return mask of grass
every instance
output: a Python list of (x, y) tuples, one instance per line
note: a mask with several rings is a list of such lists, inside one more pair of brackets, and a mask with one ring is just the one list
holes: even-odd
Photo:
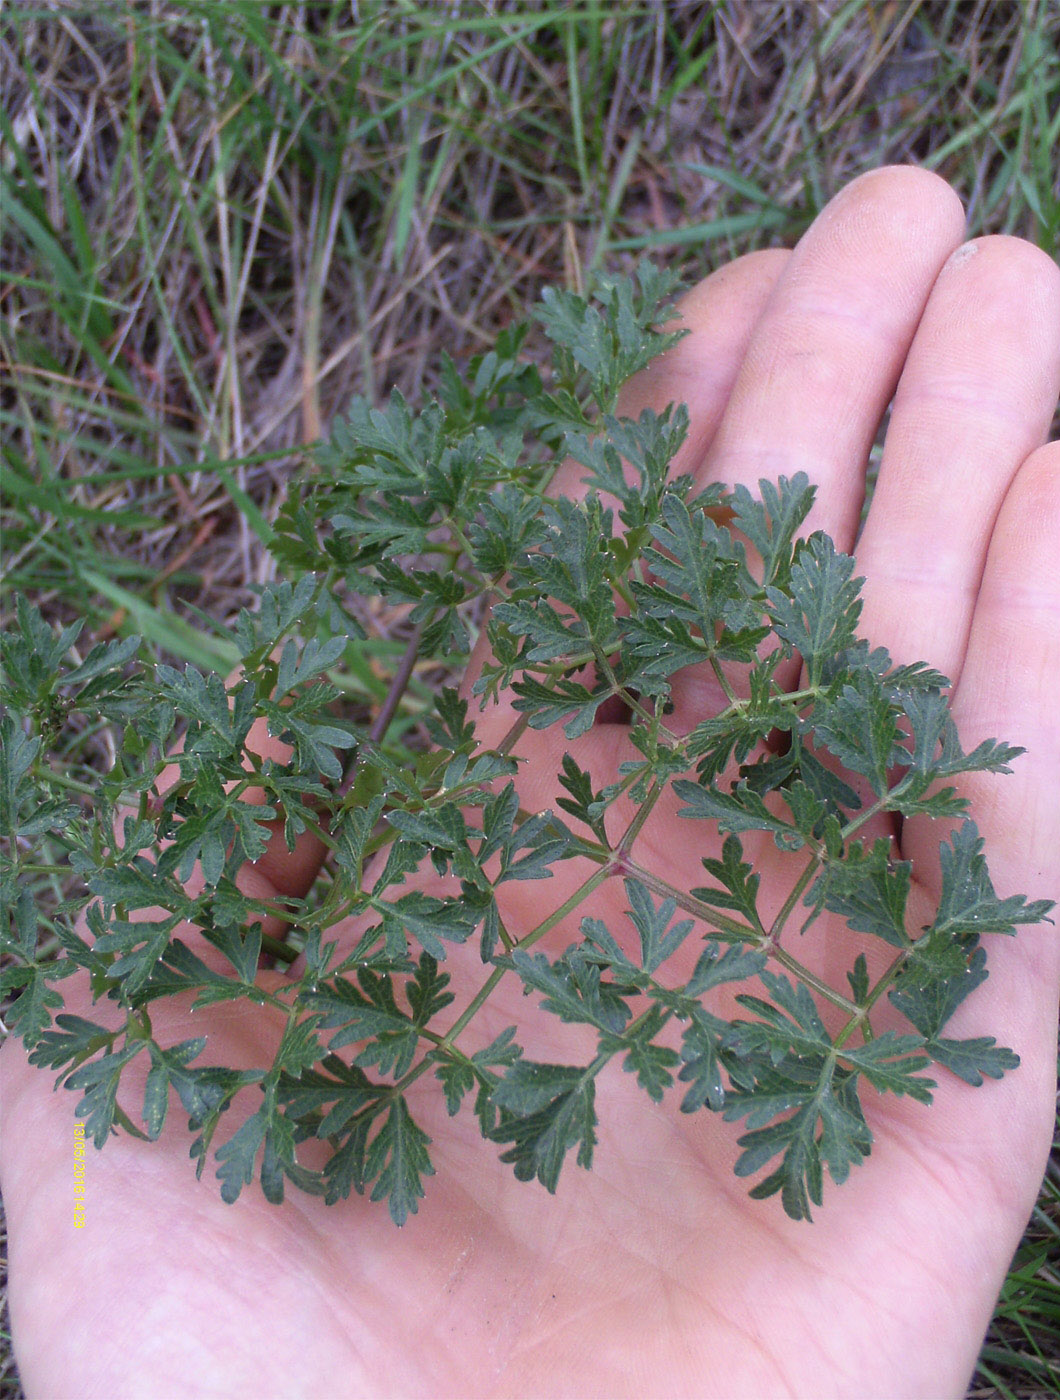
[[(643, 252), (678, 265), (689, 281), (750, 248), (791, 243), (849, 178), (880, 163), (915, 160), (950, 179), (967, 203), (971, 232), (1017, 232), (1055, 253), (1060, 236), (1060, 10), (1048, 0), (735, 0), (714, 4), (666, 0), (459, 0), (275, 4), (194, 0), (9, 0), (0, 19), (0, 195), (4, 216), (0, 336), (0, 435), (3, 441), (4, 624), (19, 588), (58, 621), (84, 615), (87, 636), (142, 632), (161, 655), (226, 670), (232, 658), (222, 627), (273, 573), (270, 522), (309, 446), (353, 393), (430, 392), (443, 348), (459, 360), (488, 344), (549, 282), (580, 286), (599, 268), (624, 268)], [(972, 1394), (1060, 1395), (1060, 1151), (995, 1317)], [(364, 618), (376, 646), (393, 649), (395, 618)], [(349, 683), (364, 703), (379, 703), (370, 663)], [(0, 1361), (1, 1400), (18, 1395), (13, 1365)]]

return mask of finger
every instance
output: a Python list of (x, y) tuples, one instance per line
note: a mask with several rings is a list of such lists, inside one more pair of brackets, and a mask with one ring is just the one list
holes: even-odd
[[(1060, 900), (1060, 589), (1060, 444), (1056, 441), (1036, 451), (1020, 469), (1006, 497), (994, 531), (970, 629), (964, 665), (952, 701), (953, 716), (966, 750), (991, 737), (1023, 746), (1027, 753), (1013, 762), (1011, 775), (967, 774), (956, 780), (984, 837), (997, 885), (1003, 894), (1014, 890)], [(1032, 957), (1049, 947), (1050, 969), (1055, 966), (1055, 941), (1030, 934), (1004, 946), (1015, 956)], [(925, 858), (934, 844), (931, 827), (908, 822), (902, 845)], [(1028, 996), (1041, 995), (1041, 990), (1027, 989)]]
[(993, 237), (962, 245), (947, 261), (932, 292), (895, 395), (879, 476), (866, 526), (857, 548), (858, 572), (866, 577), (861, 631), (876, 645), (883, 645), (901, 662), (926, 660), (950, 677), (959, 673), (993, 525), (1007, 490), (1022, 461), (1045, 439), (1060, 392), (1060, 268), (1038, 248), (1017, 238)]
[(701, 480), (743, 484), (753, 491), (759, 480), (806, 471), (819, 490), (811, 527), (825, 529), (843, 548), (852, 544), (862, 502), (867, 456), (937, 274), (963, 234), (963, 212), (955, 193), (938, 177), (913, 167), (892, 167), (861, 176), (831, 201), (799, 243), (757, 325), (726, 410), (700, 470)]
[[(805, 530), (825, 529), (843, 550), (851, 547), (862, 504), (869, 452), (938, 271), (962, 235), (963, 213), (954, 192), (939, 178), (914, 168), (889, 168), (856, 179), (829, 204), (800, 241), (757, 324), (725, 412), (698, 472), (701, 483), (742, 484), (757, 495), (758, 481), (806, 472), (819, 491)], [(685, 731), (724, 704), (722, 690), (710, 666), (690, 667), (674, 679), (674, 726)], [(777, 668), (777, 683), (790, 689), (797, 683), (800, 666), (797, 657)], [(743, 684), (738, 675), (729, 679), (738, 692)]]
[[(1012, 775), (965, 774), (956, 785), (971, 802), (999, 897), (1017, 894), (1060, 901), (1060, 552), (1060, 442), (1038, 449), (1019, 470), (999, 512), (972, 620), (953, 712), (965, 748), (994, 737), (1025, 746), (1027, 753), (1014, 761)], [(1053, 1115), (1060, 942), (1057, 926), (1045, 923), (1023, 929), (1016, 938), (986, 937), (991, 977), (978, 994), (960, 1007), (946, 1029), (947, 1036), (993, 1034), (1022, 1056), (1021, 1068), (998, 1085), (964, 1094), (954, 1090), (952, 1113), (933, 1121), (933, 1129), (949, 1136), (951, 1153), (970, 1145), (975, 1160), (1003, 1192), (1023, 1191), (1029, 1211), (1048, 1149)], [(929, 871), (935, 900), (939, 894), (937, 830), (917, 820), (905, 824), (903, 851)]]
[[(632, 417), (649, 407), (660, 413), (671, 402), (686, 402), (690, 418), (689, 435), (671, 466), (675, 474), (693, 470), (708, 449), (756, 324), (790, 255), (780, 249), (749, 254), (709, 276), (683, 297), (678, 306), (681, 327), (689, 332), (679, 343), (631, 380), (622, 393), (618, 412)], [(480, 742), (488, 745), (500, 742), (516, 718), (509, 695), (502, 695), (497, 704), (490, 705), (476, 720)], [(582, 467), (569, 461), (559, 469), (552, 488), (556, 494), (583, 495)], [(483, 627), (471, 657), (461, 692), (468, 695), (489, 654), (488, 638)], [(584, 737), (591, 743), (597, 740), (598, 730)], [(550, 792), (554, 784), (554, 775), (546, 776)]]
[[(933, 288), (896, 391), (878, 481), (864, 531), (857, 545), (857, 572), (865, 577), (860, 633), (902, 663), (925, 661), (952, 678), (959, 673), (991, 533), (1005, 493), (1021, 463), (1045, 437), (1060, 390), (1060, 269), (1037, 247), (1016, 238), (993, 237), (962, 245), (947, 261)], [(880, 817), (864, 833), (871, 839), (891, 830), (890, 818)]]

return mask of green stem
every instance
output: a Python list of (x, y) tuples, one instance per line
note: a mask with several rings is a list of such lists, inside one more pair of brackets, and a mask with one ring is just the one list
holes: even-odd
[(844, 842), (875, 816), (883, 812), (889, 811), (889, 802), (900, 788), (900, 784), (899, 787), (886, 793), (875, 802), (871, 807), (860, 813), (843, 827), (840, 834)]
[(631, 590), (623, 579), (619, 577), (612, 579), (612, 586), (615, 592), (630, 609), (631, 613), (636, 607), (636, 600)]
[(725, 674), (718, 659), (715, 655), (711, 655), (710, 662), (712, 669), (728, 700), (731, 708), (739, 707), (746, 708), (746, 702), (740, 702)]
[(761, 943), (763, 939), (768, 937), (763, 930), (753, 928), (718, 912), (711, 906), (665, 881), (635, 862), (627, 860), (623, 865), (623, 871), (657, 895), (667, 899), (672, 899), (677, 907), (710, 925), (711, 930), (739, 942)]
[(511, 952), (516, 945), (517, 941), (508, 932), (504, 923), (500, 918), (498, 913), (498, 934), (506, 952)]
[(867, 1025), (870, 1012), (885, 990), (893, 983), (909, 956), (911, 948), (902, 951), (892, 962), (868, 994), (864, 1003), (855, 1006), (848, 1021), (834, 1039), (834, 1045), (838, 1048), (859, 1028)]
[(439, 1043), (444, 1049), (450, 1047), (482, 1007), (509, 969), (502, 967), (495, 967), (474, 997), (468, 1004), (449, 1030)]
[(609, 862), (595, 871), (551, 914), (543, 920), (521, 939), (517, 941), (517, 947), (524, 948), (531, 946), (539, 941), (613, 874), (613, 866)]
[[(591, 894), (611, 873), (610, 867), (602, 867), (587, 878), (561, 906), (518, 941), (516, 946), (526, 948), (540, 940)], [(496, 966), (446, 1034), (437, 1044), (438, 1049), (448, 1049), (480, 1010), (501, 980), (511, 969)], [(393, 1093), (400, 1092), (426, 1071), (432, 1061), (426, 1058), (415, 1065), (394, 1085)]]
[(444, 526), (449, 530), (452, 537), (458, 543), (460, 552), (464, 554), (470, 562), (474, 556), (473, 548), (463, 531), (450, 514), (444, 518)]
[(627, 706), (632, 713), (636, 713), (650, 726), (657, 724), (656, 719), (618, 680), (616, 675), (605, 655), (598, 650), (594, 655), (594, 659), (599, 669), (615, 695)]
[[(757, 930), (718, 913), (708, 906), (633, 863), (627, 866), (630, 875), (656, 894), (673, 900), (677, 907), (711, 925), (712, 929), (728, 935), (735, 941), (755, 944), (799, 980), (830, 1002), (849, 1014), (859, 1012), (858, 1005), (839, 993), (788, 952), (774, 943), (771, 936), (761, 929)], [(798, 890), (792, 892), (797, 900)]]
[(263, 934), (261, 944), (262, 953), (279, 959), (288, 964), (294, 962), (299, 955), (298, 951), (275, 937)]
[(69, 875), (69, 870), (67, 866), (56, 864), (40, 864), (18, 861), (16, 855), (15, 859), (19, 873), (28, 874)]
[(847, 997), (835, 991), (828, 982), (819, 977), (784, 949), (777, 946), (768, 949), (769, 956), (817, 994), (849, 1015), (860, 1015), (861, 1008)]
[(507, 756), (529, 726), (529, 716), (525, 713), (520, 713), (517, 718), (497, 746), (496, 751), (501, 754)]
[(80, 782), (59, 770), (52, 768), (46, 762), (41, 764), (34, 764), (33, 775), (37, 781), (56, 785), (85, 796), (98, 797), (99, 793), (99, 788), (98, 784), (94, 786)]
[(656, 780), (620, 840), (616, 849), (616, 854), (625, 857), (631, 850), (642, 829), (662, 795), (665, 785)]
[(820, 856), (815, 851), (790, 892), (772, 924), (768, 934), (770, 944), (776, 946), (787, 921), (803, 893), (820, 865)]

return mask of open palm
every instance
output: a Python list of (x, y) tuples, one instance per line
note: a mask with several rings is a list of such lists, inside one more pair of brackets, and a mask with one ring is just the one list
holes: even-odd
[[(432, 1138), (436, 1171), (420, 1211), (399, 1234), (382, 1209), (356, 1197), (335, 1208), (296, 1193), (278, 1210), (250, 1191), (228, 1207), (188, 1169), (187, 1138), (174, 1123), (152, 1148), (122, 1137), (88, 1160), (85, 1229), (73, 1229), (71, 1104), (10, 1044), (0, 1058), (6, 1126), (0, 1163), (10, 1231), (15, 1342), (29, 1395), (653, 1396), (961, 1394), (1003, 1275), (1037, 1191), (1051, 1124), (1060, 946), (1046, 924), (991, 950), (991, 981), (954, 1019), (959, 1035), (990, 1026), (1022, 1055), (1022, 1070), (976, 1091), (943, 1075), (932, 1111), (901, 1101), (868, 1103), (873, 1154), (809, 1225), (790, 1221), (776, 1199), (752, 1203), (732, 1174), (737, 1131), (710, 1114), (681, 1116), (649, 1102), (628, 1074), (603, 1075), (597, 1163), (591, 1175), (568, 1167), (555, 1198), (516, 1182), (463, 1116), (451, 1120), (429, 1092), (412, 1109)], [(805, 469), (819, 488), (812, 524), (854, 549), (869, 451), (888, 402), (893, 404), (878, 487), (855, 553), (866, 580), (863, 631), (900, 660), (924, 659), (954, 678), (954, 712), (965, 746), (996, 735), (1030, 750), (1011, 777), (966, 780), (998, 890), (1060, 899), (1060, 443), (1042, 447), (1060, 388), (1060, 272), (1044, 254), (1014, 239), (962, 243), (962, 213), (953, 192), (930, 174), (897, 168), (862, 177), (830, 204), (794, 252), (754, 253), (711, 276), (684, 300), (689, 336), (629, 386), (625, 411), (687, 401), (693, 422), (678, 468), (735, 485)], [(261, 1011), (241, 1004), (187, 1014), (172, 1006), (152, 1014), (160, 1041), (207, 1033), (215, 1063), (258, 1065), (277, 1029)], [(685, 824), (660, 805), (641, 837), (640, 860), (677, 885), (703, 879)], [(519, 791), (524, 809), (554, 807), (560, 738), (547, 731), (522, 737)], [(602, 723), (578, 740), (574, 755), (599, 784), (630, 754), (624, 726)], [(304, 890), (318, 856), (306, 841), (293, 856), (276, 849), (247, 877), (265, 889)], [(686, 730), (720, 707), (713, 678), (688, 672), (675, 679), (673, 728)], [(912, 821), (896, 834), (923, 881), (914, 898), (937, 898), (934, 841)], [(804, 961), (822, 969), (851, 965), (851, 934), (821, 919)], [(517, 989), (502, 984), (481, 1017), (483, 1036), (536, 1019)], [(792, 881), (780, 852), (744, 843), (763, 874), (762, 899), (780, 904)], [(506, 886), (505, 923), (515, 931), (537, 923), (535, 886)], [(579, 1028), (553, 1025), (527, 1051), (557, 1060), (578, 1053)], [(591, 912), (618, 920), (626, 905), (620, 881), (599, 888)], [(479, 718), (480, 738), (496, 742), (513, 719), (503, 702)], [(452, 957), (453, 980), (473, 986), (482, 969)], [(561, 949), (575, 931), (561, 926), (552, 935)]]

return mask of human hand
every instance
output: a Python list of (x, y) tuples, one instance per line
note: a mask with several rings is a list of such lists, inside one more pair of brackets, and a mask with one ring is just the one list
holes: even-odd
[[(1047, 924), (991, 948), (991, 981), (955, 1017), (956, 1034), (999, 1031), (1023, 1057), (1020, 1071), (975, 1091), (942, 1075), (932, 1111), (900, 1099), (868, 1104), (874, 1152), (810, 1226), (789, 1221), (776, 1199), (752, 1203), (732, 1175), (737, 1131), (712, 1115), (675, 1116), (618, 1073), (600, 1084), (601, 1138), (593, 1173), (566, 1172), (555, 1200), (516, 1182), (469, 1125), (426, 1097), (416, 1114), (432, 1137), (438, 1172), (418, 1213), (399, 1235), (382, 1210), (357, 1197), (337, 1207), (294, 1195), (279, 1210), (251, 1192), (229, 1207), (189, 1171), (186, 1136), (174, 1125), (150, 1148), (123, 1136), (88, 1161), (85, 1229), (73, 1230), (71, 1107), (11, 1044), (0, 1057), (6, 1131), (0, 1161), (11, 1236), (11, 1302), (19, 1358), (30, 1395), (568, 1395), (961, 1394), (991, 1309), (1037, 1189), (1051, 1126), (1060, 948)], [(900, 660), (925, 659), (954, 678), (954, 712), (965, 747), (995, 735), (1028, 748), (1011, 777), (965, 780), (998, 889), (1060, 899), (1060, 740), (1055, 719), (1060, 653), (1060, 444), (1040, 449), (1060, 386), (1060, 272), (1041, 252), (1012, 239), (987, 239), (960, 248), (962, 214), (953, 193), (927, 173), (892, 169), (861, 178), (829, 206), (793, 253), (757, 253), (718, 272), (685, 299), (690, 336), (629, 387), (624, 411), (686, 400), (693, 422), (678, 468), (732, 484), (806, 470), (820, 489), (812, 523), (853, 549), (869, 448), (886, 405), (895, 396), (880, 479), (856, 558), (866, 581), (862, 631)], [(276, 1030), (269, 1017), (244, 1004), (194, 1013), (216, 1062), (258, 1064)], [(686, 827), (660, 805), (641, 839), (661, 874), (701, 878)], [(538, 810), (555, 805), (556, 733), (522, 736), (521, 805)], [(306, 841), (291, 857), (280, 845), (250, 873), (262, 892), (305, 889), (320, 854)], [(624, 726), (602, 724), (577, 741), (576, 760), (602, 783), (627, 755)], [(690, 728), (719, 704), (712, 678), (687, 673), (675, 682), (673, 728)], [(792, 883), (781, 852), (746, 842), (768, 898), (781, 899)], [(522, 996), (501, 986), (481, 1020), (484, 1038), (527, 1017)], [(849, 931), (825, 919), (808, 964), (849, 963)], [(915, 821), (897, 834), (932, 896), (934, 854)], [(506, 926), (533, 924), (534, 886), (507, 886)], [(151, 1014), (166, 1041), (192, 1033), (177, 1006)], [(513, 720), (504, 703), (480, 717), (482, 742), (496, 741)], [(597, 915), (621, 917), (625, 897), (613, 881), (597, 891)], [(578, 1045), (578, 1028), (550, 1026), (552, 1059)], [(454, 948), (449, 971), (474, 986), (475, 960)], [(554, 931), (560, 949), (574, 929)]]

